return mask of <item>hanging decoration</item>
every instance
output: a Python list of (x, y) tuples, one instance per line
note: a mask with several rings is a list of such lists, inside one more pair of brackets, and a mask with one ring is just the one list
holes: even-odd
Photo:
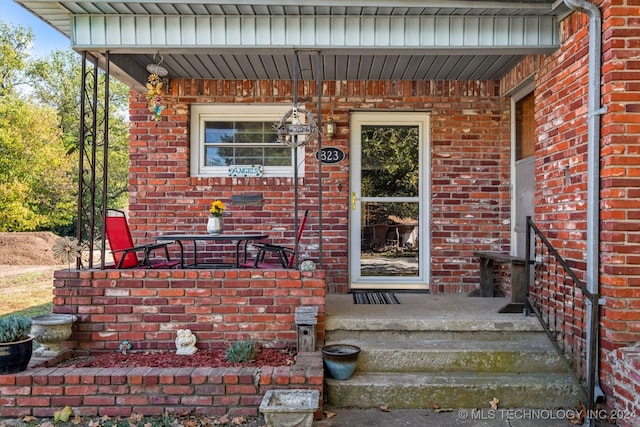
[[(161, 101), (163, 101), (162, 96), (164, 93), (164, 88), (163, 90), (164, 83), (163, 79), (168, 73), (166, 69), (160, 65), (164, 61), (161, 55), (159, 62), (155, 64), (149, 64), (146, 68), (150, 73), (146, 87), (148, 90), (147, 95), (149, 110), (152, 114), (155, 121), (160, 121), (162, 112), (165, 108)], [(156, 53), (152, 58), (156, 59)]]
[[(306, 110), (294, 104), (293, 108), (286, 113), (279, 122), (274, 124), (274, 128), (277, 132), (279, 141), (294, 147), (305, 145), (314, 138), (317, 132), (316, 123), (312, 114)], [(301, 119), (302, 116), (306, 119), (303, 123)]]

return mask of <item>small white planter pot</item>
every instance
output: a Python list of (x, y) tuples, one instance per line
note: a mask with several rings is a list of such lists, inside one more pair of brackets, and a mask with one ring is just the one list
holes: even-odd
[(69, 314), (47, 314), (38, 316), (31, 317), (32, 324), (31, 333), (34, 337), (34, 341), (41, 346), (34, 351), (35, 356), (48, 357), (52, 357), (57, 356), (63, 353), (64, 349), (60, 345), (72, 335), (72, 324), (77, 320), (77, 316)]
[(297, 389), (276, 389), (274, 390), (268, 390), (263, 398), (259, 410), (263, 413), (267, 427), (311, 427), (313, 422), (314, 414), (319, 408), (319, 390)]

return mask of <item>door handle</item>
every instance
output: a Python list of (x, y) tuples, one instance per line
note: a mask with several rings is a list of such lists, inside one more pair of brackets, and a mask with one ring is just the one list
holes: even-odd
[(351, 204), (352, 210), (356, 211), (356, 195), (355, 191), (353, 191), (351, 197)]

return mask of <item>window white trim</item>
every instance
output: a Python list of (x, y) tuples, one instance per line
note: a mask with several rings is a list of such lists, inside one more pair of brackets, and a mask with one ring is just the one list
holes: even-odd
[[(205, 166), (204, 162), (205, 156), (205, 146), (204, 142), (205, 134), (205, 122), (210, 121), (226, 121), (241, 120), (246, 121), (279, 122), (286, 113), (292, 108), (291, 104), (262, 104), (258, 105), (238, 104), (191, 104), (190, 143), (190, 176), (197, 177), (228, 177), (228, 166)], [(263, 177), (294, 177), (294, 165), (289, 166), (263, 166)], [(297, 148), (298, 168), (298, 176), (304, 176), (305, 150), (302, 146)], [(295, 157), (292, 151), (292, 162)]]

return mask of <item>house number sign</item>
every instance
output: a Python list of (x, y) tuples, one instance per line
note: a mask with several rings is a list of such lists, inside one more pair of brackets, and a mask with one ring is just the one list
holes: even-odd
[(320, 160), (322, 163), (331, 164), (337, 163), (345, 159), (345, 155), (344, 151), (336, 147), (323, 147), (321, 150), (316, 152), (316, 159)]

